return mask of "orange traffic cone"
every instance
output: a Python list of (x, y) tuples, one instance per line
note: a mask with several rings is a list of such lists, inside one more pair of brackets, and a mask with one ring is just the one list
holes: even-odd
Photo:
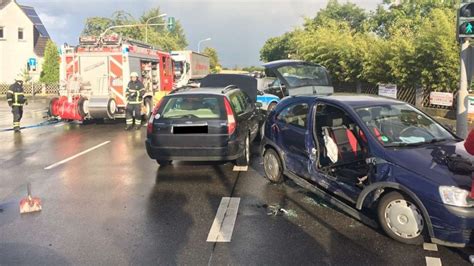
[(27, 197), (22, 199), (20, 202), (20, 212), (21, 214), (25, 213), (29, 213), (39, 211), (43, 210), (42, 209), (41, 205), (41, 201), (39, 198), (31, 196), (31, 186), (29, 182), (27, 185), (27, 193), (28, 193)]

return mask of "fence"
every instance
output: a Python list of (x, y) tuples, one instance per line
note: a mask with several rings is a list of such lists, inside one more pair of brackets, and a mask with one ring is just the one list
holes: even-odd
[[(417, 93), (415, 88), (398, 88), (397, 93), (397, 99), (411, 104), (416, 106), (417, 100)], [(449, 110), (456, 110), (456, 94), (454, 95), (453, 106), (448, 106), (434, 105), (430, 104), (430, 94), (431, 90), (427, 89), (423, 89), (422, 97), (421, 101), (422, 107)], [(355, 84), (336, 84), (335, 87), (335, 92), (348, 93), (355, 93), (357, 92)], [(378, 86), (371, 84), (361, 84), (361, 92), (364, 94), (378, 95)]]
[[(26, 83), (25, 85), (24, 83), (24, 88), (25, 94), (32, 95), (58, 95), (59, 93), (59, 84), (51, 84), (31, 83)], [(8, 90), (11, 85), (12, 84), (8, 84), (0, 83), (0, 96), (5, 96)]]

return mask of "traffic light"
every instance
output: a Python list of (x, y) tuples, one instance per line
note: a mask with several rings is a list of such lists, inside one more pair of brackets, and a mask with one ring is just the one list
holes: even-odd
[(167, 27), (169, 31), (174, 31), (176, 24), (175, 18), (173, 17), (168, 17)]
[(470, 2), (466, 3), (461, 3), (459, 10), (458, 17), (458, 27), (457, 32), (458, 34), (458, 38), (474, 37), (474, 2)]

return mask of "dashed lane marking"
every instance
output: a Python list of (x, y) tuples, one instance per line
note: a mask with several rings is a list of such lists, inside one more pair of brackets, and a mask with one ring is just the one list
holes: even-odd
[(424, 250), (431, 251), (438, 251), (438, 248), (436, 244), (430, 243), (424, 243), (423, 246)]
[(112, 141), (107, 141), (100, 144), (86, 150), (68, 158), (61, 161), (53, 164), (44, 168), (45, 170), (49, 170), (54, 168), (58, 166), (68, 162), (76, 158), (88, 153), (101, 147), (110, 143)]
[(234, 166), (233, 171), (239, 172), (242, 171), (248, 171), (248, 166)]
[(208, 235), (207, 242), (231, 242), (232, 235), (237, 215), (240, 202), (240, 198), (234, 197), (223, 197), (217, 211), (216, 216), (212, 225), (210, 231)]
[(430, 257), (426, 256), (428, 257), (425, 257), (426, 261), (426, 265), (429, 266), (442, 266), (441, 260), (440, 258)]

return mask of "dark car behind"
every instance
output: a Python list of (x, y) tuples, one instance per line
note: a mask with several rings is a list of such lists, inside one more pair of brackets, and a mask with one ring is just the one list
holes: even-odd
[(254, 103), (247, 94), (235, 86), (229, 86), (225, 88), (212, 88), (184, 89), (166, 96), (155, 109), (152, 117), (149, 122), (147, 134), (146, 147), (149, 156), (160, 164), (165, 165), (174, 160), (183, 161), (229, 161), (236, 160), (238, 165), (246, 165), (250, 157), (250, 142), (255, 138), (259, 128), (260, 117)]

